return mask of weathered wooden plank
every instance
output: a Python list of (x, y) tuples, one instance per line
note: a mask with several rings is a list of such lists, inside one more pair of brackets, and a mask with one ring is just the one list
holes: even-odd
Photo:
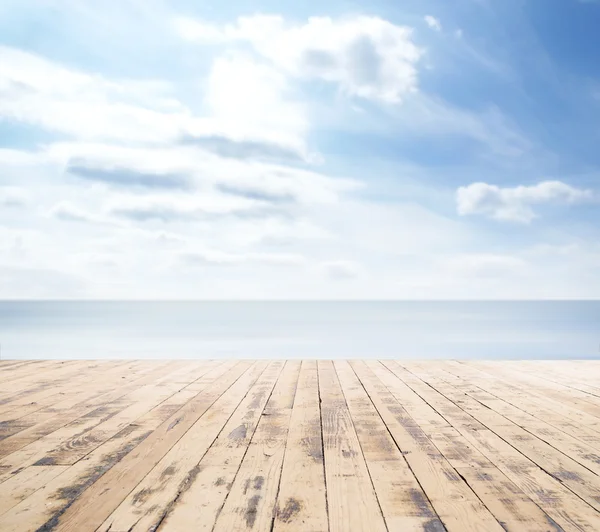
[(209, 407), (250, 367), (252, 363), (238, 363), (230, 362), (217, 367), (201, 378), (205, 387), (201, 392), (184, 390), (175, 395), (112, 438), (12, 509), (0, 518), (0, 531), (18, 531), (35, 530), (44, 525), (44, 530), (65, 529), (79, 530), (96, 529), (141, 480)]
[(100, 531), (120, 532), (150, 530), (156, 529), (172, 505), (179, 500), (179, 496), (195, 479), (200, 468), (199, 463), (225, 425), (232, 414), (264, 370), (267, 363), (259, 362), (242, 376), (216, 400), (201, 418), (170, 449), (167, 453), (110, 515), (98, 529)]
[[(136, 396), (137, 389), (110, 402), (101, 402), (94, 408), (85, 407), (71, 410), (68, 416), (79, 415), (73, 421), (39, 438), (22, 447), (27, 438), (37, 436), (40, 432), (34, 430), (0, 442), (0, 450), (8, 451), (6, 456), (0, 460), (0, 466), (21, 467), (32, 465), (67, 465), (75, 461), (116, 433), (156, 404), (175, 392), (178, 385), (162, 389), (155, 383), (139, 388), (146, 393), (146, 398), (138, 403)], [(160, 366), (154, 376), (155, 380), (162, 371)], [(0, 483), (6, 478), (6, 474), (0, 473)], [(46, 424), (45, 429), (51, 428), (53, 424)]]
[(385, 361), (384, 364), (389, 368), (430, 406), (434, 404), (437, 411), (442, 413), (458, 432), (470, 442), (506, 476), (540, 507), (545, 513), (565, 530), (577, 530), (594, 531), (600, 523), (600, 514), (566, 488), (557, 480), (541, 470), (538, 466), (493, 432), (471, 417), (472, 422), (461, 413), (457, 415), (457, 406), (433, 388), (422, 381), (393, 361)]
[(272, 530), (276, 532), (298, 530), (467, 530), (600, 531), (600, 361), (441, 362), (367, 361), (346, 362), (122, 361), (33, 361), (0, 365), (0, 453), (0, 531), (97, 530)]
[(291, 414), (299, 375), (300, 361), (287, 361), (262, 415), (223, 507), (217, 517), (215, 525), (215, 530), (267, 532), (271, 530), (275, 512), (275, 506), (285, 452)]
[[(533, 434), (512, 422), (506, 424), (507, 419), (493, 410), (483, 405), (474, 399), (456, 389), (445, 381), (433, 377), (421, 376), (417, 365), (413, 365), (411, 372), (422, 378), (427, 383), (451, 401), (517, 449), (525, 456), (529, 458), (552, 476), (560, 481), (589, 504), (600, 511), (600, 488), (596, 484), (598, 476), (575, 460)], [(580, 461), (585, 461), (590, 465), (594, 465), (594, 459), (593, 448), (586, 461), (580, 456)], [(572, 444), (569, 448), (573, 453), (576, 445)]]
[(444, 530), (444, 526), (437, 515), (402, 453), (398, 447), (364, 387), (347, 361), (335, 361), (334, 364), (349, 410), (386, 524), (389, 530), (417, 531), (428, 530)]
[(284, 362), (274, 361), (263, 373), (231, 417), (215, 441), (201, 461), (196, 471), (197, 475), (193, 481), (185, 485), (186, 489), (181, 491), (176, 504), (171, 506), (161, 525), (162, 530), (212, 530), (217, 517), (232, 486), (236, 475), (270, 396), (283, 367)]
[[(502, 527), (477, 496), (428, 437), (424, 431), (411, 416), (412, 412), (405, 409), (392, 392), (395, 379), (384, 372), (380, 372), (382, 379), (364, 363), (353, 363), (353, 367), (384, 421), (397, 445), (403, 452), (406, 460), (434, 509), (448, 531), (501, 531)], [(425, 405), (418, 405), (421, 410), (425, 410)]]
[(387, 529), (360, 445), (335, 369), (331, 361), (318, 361), (319, 387), (321, 391), (322, 424), (329, 519), (330, 530), (334, 532), (357, 531), (383, 531)]
[(304, 530), (315, 532), (326, 532), (329, 528), (328, 524), (322, 434), (321, 428), (318, 374), (316, 361), (303, 361), (298, 382), (290, 424), (274, 523), (273, 530), (277, 532)]
[(32, 494), (51, 480), (65, 471), (68, 466), (33, 466), (27, 467), (13, 475), (6, 481), (0, 484), (0, 516), (2, 515)]
[[(121, 392), (120, 397), (124, 395), (135, 388), (129, 384), (133, 382), (144, 382), (140, 379), (146, 374), (146, 370), (137, 371), (131, 370), (127, 376), (121, 374), (131, 366), (117, 368), (116, 373), (109, 371), (100, 379), (94, 373), (80, 384), (78, 379), (75, 386), (58, 386), (53, 389), (53, 394), (41, 400), (19, 406), (14, 406), (8, 411), (0, 415), (1, 426), (0, 431), (0, 457), (10, 453), (42, 436), (48, 434), (72, 421), (78, 417), (78, 412), (85, 412), (94, 408), (85, 408), (88, 403), (99, 405), (109, 401), (110, 391), (107, 395), (107, 390), (112, 391), (112, 397), (117, 398), (117, 392)], [(155, 372), (146, 382), (155, 381), (158, 373), (155, 368)], [(158, 366), (166, 371), (168, 364)], [(17, 441), (22, 443), (19, 448)], [(149, 371), (153, 366), (148, 366)], [(98, 399), (94, 404), (93, 399)], [(65, 421), (61, 423), (63, 417)]]

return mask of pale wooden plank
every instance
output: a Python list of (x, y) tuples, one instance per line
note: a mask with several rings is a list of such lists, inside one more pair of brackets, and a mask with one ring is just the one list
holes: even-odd
[(508, 403), (565, 432), (595, 448), (600, 449), (600, 424), (598, 419), (572, 407), (541, 396), (529, 393), (527, 389), (521, 388), (474, 367), (447, 362), (444, 367), (445, 371), (454, 375), (459, 374), (463, 377), (460, 381), (464, 389), (475, 388), (483, 389)]
[(420, 375), (417, 365), (413, 365), (411, 372), (420, 377), (442, 394), (502, 438), (513, 446), (547, 472), (568, 487), (594, 508), (600, 511), (600, 488), (597, 475), (554, 447), (514, 423), (506, 424), (507, 419), (456, 389), (451, 385), (442, 380)]
[(225, 425), (232, 414), (264, 370), (266, 366), (266, 362), (258, 362), (218, 398), (198, 421), (169, 450), (166, 454), (133, 490), (106, 519), (96, 530), (100, 531), (123, 532), (149, 530), (157, 529), (172, 504), (179, 500), (180, 493), (186, 490), (189, 485), (194, 483), (200, 467), (199, 463)]
[(460, 467), (456, 470), (482, 501), (491, 513), (497, 518), (503, 529), (510, 531), (546, 532), (559, 530), (557, 523), (551, 518), (520, 489), (503, 474), (496, 466), (488, 468)]
[[(74, 405), (88, 399), (106, 392), (107, 387), (122, 387), (139, 375), (134, 366), (127, 365), (112, 368), (104, 372), (101, 379), (95, 374), (90, 374), (83, 378), (74, 380), (69, 386), (64, 385), (45, 390), (36, 394), (6, 404), (1, 407), (0, 420), (2, 424), (0, 431), (0, 441), (14, 435), (23, 430), (38, 426), (48, 420), (57, 417), (60, 411), (66, 408), (71, 410)], [(0, 456), (7, 454), (0, 451)]]
[(118, 506), (123, 499), (134, 488), (171, 448), (242, 375), (252, 367), (255, 363), (245, 361), (233, 363), (232, 367), (218, 368), (212, 376), (215, 380), (193, 398), (177, 413), (166, 421), (131, 452), (105, 474), (90, 488), (61, 516), (60, 525), (62, 530), (79, 531), (83, 525), (98, 527)]
[(14, 369), (8, 368), (0, 373), (0, 384), (4, 385), (4, 383), (11, 382), (16, 382), (24, 377), (37, 378), (42, 378), (43, 372), (49, 368), (55, 368), (60, 365), (61, 367), (66, 362), (73, 364), (74, 361), (39, 360), (35, 361), (28, 361), (19, 367)]
[[(600, 427), (599, 420), (580, 411), (547, 399), (543, 400), (534, 395), (524, 392), (518, 387), (502, 381), (494, 376), (464, 365), (458, 368), (452, 361), (441, 363), (441, 368), (448, 377), (456, 379), (451, 383), (465, 393), (477, 393), (482, 391), (533, 417), (550, 425), (595, 448), (600, 450)], [(500, 404), (496, 403), (498, 407), (506, 411)], [(485, 400), (485, 396), (477, 399)]]
[(73, 360), (54, 363), (39, 371), (28, 373), (22, 377), (14, 379), (6, 379), (2, 384), (2, 393), (0, 393), (0, 405), (6, 402), (27, 394), (33, 393), (51, 386), (55, 383), (64, 383), (72, 376), (81, 374), (84, 371), (92, 371), (100, 366), (100, 363), (96, 361), (83, 361)]
[(534, 375), (525, 373), (516, 369), (508, 367), (495, 366), (487, 362), (479, 362), (471, 362), (476, 367), (488, 368), (492, 371), (498, 371), (507, 378), (520, 385), (526, 387), (531, 393), (535, 393), (544, 398), (549, 398), (580, 410), (600, 419), (600, 398), (595, 397), (580, 391), (569, 388), (553, 382), (542, 379)]
[(47, 483), (66, 470), (68, 466), (48, 466), (42, 467), (34, 466), (25, 468), (0, 485), (0, 516), (28, 497)]
[(36, 492), (13, 508), (0, 518), (0, 531), (20, 531), (35, 530), (42, 527), (78, 530), (96, 529), (130, 491), (226, 389), (250, 367), (252, 363), (239, 363), (229, 362), (217, 367), (202, 378), (205, 388), (200, 392), (183, 390), (108, 441)]
[(329, 528), (328, 524), (322, 436), (321, 431), (320, 406), (317, 365), (316, 361), (304, 360), (302, 364), (292, 412), (283, 467), (275, 520), (273, 526), (274, 532), (291, 532), (299, 530), (309, 530), (313, 532), (327, 532)]
[(153, 382), (162, 371), (167, 372), (173, 362), (156, 367), (152, 366), (131, 373), (130, 378), (120, 379), (110, 388), (106, 390), (106, 385), (110, 385), (111, 381), (96, 379), (95, 383), (89, 386), (87, 391), (71, 396), (59, 391), (60, 400), (54, 404), (38, 412), (32, 412), (22, 417), (15, 416), (14, 422), (12, 419), (7, 421), (8, 428), (7, 432), (11, 432), (10, 426), (14, 423), (24, 425), (22, 429), (6, 435), (0, 442), (0, 457), (5, 456), (85, 415), (106, 403), (114, 401), (149, 382)]
[(263, 373), (228, 421), (223, 430), (200, 462), (194, 481), (187, 484), (178, 497), (177, 504), (172, 505), (161, 524), (161, 530), (212, 530), (219, 512), (228, 494), (272, 391), (284, 365), (282, 361), (274, 361)]
[(429, 405), (434, 404), (437, 411), (442, 412), (444, 416), (462, 436), (470, 442), (547, 514), (565, 530), (581, 530), (590, 531), (595, 530), (600, 523), (598, 513), (554, 478), (544, 472), (534, 463), (497, 435), (473, 418), (471, 423), (464, 416), (464, 412), (456, 416), (457, 406), (434, 389), (402, 368), (395, 362), (383, 362), (389, 369), (394, 370), (395, 375), (407, 385)]
[(445, 530), (443, 525), (413, 473), (364, 387), (347, 361), (335, 361), (334, 364), (341, 386), (375, 490), (388, 530), (418, 531), (427, 530)]
[[(141, 388), (147, 395), (138, 403), (135, 390), (112, 402), (99, 404), (96, 408), (82, 415), (70, 423), (6, 455), (0, 462), (0, 466), (21, 467), (32, 465), (67, 465), (75, 461), (132, 422), (135, 418), (144, 413), (176, 391), (177, 384), (173, 387), (160, 389), (158, 385), (151, 384)], [(10, 448), (23, 443), (23, 437), (13, 439), (9, 438), (0, 443), (0, 448)], [(9, 473), (0, 474), (1, 483)], [(162, 372), (162, 367), (156, 370)], [(75, 408), (74, 413), (80, 413)]]
[[(411, 416), (412, 412), (406, 410), (393, 394), (395, 379), (382, 370), (377, 375), (366, 363), (352, 363), (358, 376), (399, 448), (404, 454), (406, 460), (434, 509), (448, 531), (502, 531), (500, 524), (466, 483)], [(424, 405), (418, 405), (418, 409), (425, 410)]]
[(332, 362), (328, 361), (319, 361), (318, 366), (321, 401), (325, 470), (330, 530), (334, 532), (359, 531), (383, 531), (387, 529), (361, 449), (359, 441)]
[(224, 504), (216, 519), (215, 530), (240, 531), (252, 530), (262, 532), (266, 532), (271, 530), (275, 512), (275, 505), (284, 458), (288, 431), (300, 369), (300, 361), (287, 361), (270, 397)]

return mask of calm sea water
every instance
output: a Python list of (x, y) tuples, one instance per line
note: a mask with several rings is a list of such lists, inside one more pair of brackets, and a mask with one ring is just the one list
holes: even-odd
[(457, 358), (527, 359), (532, 358), (598, 358), (600, 354), (600, 301), (566, 302), (0, 302), (0, 341), (3, 358), (217, 358), (224, 357), (247, 358)]

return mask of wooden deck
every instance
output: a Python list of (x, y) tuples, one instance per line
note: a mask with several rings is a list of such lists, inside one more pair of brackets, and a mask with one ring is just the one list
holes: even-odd
[(600, 530), (600, 361), (526, 362), (280, 361), (9, 361), (0, 363), (0, 532), (44, 530), (125, 532), (158, 530), (279, 531), (515, 531)]

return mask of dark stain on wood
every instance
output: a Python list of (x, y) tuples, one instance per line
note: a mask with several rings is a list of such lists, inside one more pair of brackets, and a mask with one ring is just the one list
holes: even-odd
[(256, 476), (254, 480), (254, 482), (253, 486), (255, 490), (261, 490), (263, 486), (264, 482), (264, 477), (262, 476)]
[(444, 470), (443, 473), (446, 478), (450, 481), (457, 482), (461, 480), (460, 476), (453, 470)]
[(182, 417), (178, 417), (168, 425), (167, 430), (167, 432), (171, 430), (178, 424), (182, 421)]
[(580, 476), (576, 473), (568, 471), (558, 471), (553, 475), (555, 476), (559, 479), (565, 481), (563, 480), (577, 481), (581, 482), (582, 480)]
[(214, 485), (218, 487), (219, 487), (225, 484), (225, 481), (223, 477), (219, 477), (215, 482)]
[(549, 516), (545, 515), (548, 525), (552, 528), (547, 532), (551, 532), (552, 529), (554, 532), (565, 532), (564, 529)]
[(260, 501), (261, 497), (260, 495), (255, 495), (251, 497), (248, 503), (248, 506), (244, 514), (247, 528), (253, 528), (257, 517), (258, 505)]
[(176, 473), (177, 469), (172, 465), (170, 465), (163, 470), (160, 477), (160, 481), (163, 481), (164, 479), (174, 475)]
[(489, 482), (493, 481), (493, 477), (484, 471), (477, 471), (476, 474), (477, 479), (481, 481), (488, 482)]
[(45, 456), (34, 463), (33, 466), (48, 466), (57, 465), (56, 462), (55, 458), (51, 456)]
[(305, 437), (301, 439), (301, 444), (305, 449), (309, 457), (310, 457), (317, 462), (321, 463), (323, 460), (323, 453), (321, 440), (319, 432), (317, 436), (313, 436)]
[(436, 517), (429, 502), (422, 491), (418, 489), (412, 488), (408, 490), (410, 498), (417, 509), (419, 517), (427, 517), (431, 518)]
[(129, 425), (123, 429), (114, 436), (114, 438), (123, 438), (129, 435), (133, 432), (140, 426), (134, 423)]
[(107, 406), (102, 406), (93, 410), (82, 416), (80, 418), (87, 419), (101, 417), (104, 415), (106, 415), (111, 412), (111, 408), (110, 410)]
[(278, 516), (284, 523), (288, 523), (292, 521), (297, 514), (301, 511), (302, 507), (301, 502), (293, 498), (288, 498), (285, 505), (283, 509), (278, 510)]
[(132, 503), (134, 505), (143, 504), (151, 495), (157, 491), (157, 490), (150, 488), (143, 488), (135, 493), (133, 496)]
[(432, 518), (423, 524), (423, 532), (446, 532), (446, 528), (440, 520), (439, 518)]
[(600, 464), (600, 456), (599, 456), (596, 454), (586, 454), (581, 457), (584, 459), (592, 461), (597, 464)]
[(5, 439), (19, 432), (32, 426), (34, 424), (23, 422), (19, 422), (19, 420), (8, 420), (0, 422), (0, 441)]
[(189, 488), (193, 483), (196, 479), (199, 473), (203, 470), (203, 466), (197, 464), (189, 471), (184, 480), (180, 484), (178, 492), (178, 496), (189, 489)]
[(51, 532), (57, 530), (60, 524), (60, 518), (83, 492), (119, 461), (152, 433), (152, 431), (148, 431), (129, 442), (116, 452), (112, 454), (104, 456), (99, 465), (89, 469), (78, 479), (80, 480), (70, 486), (59, 489), (53, 494), (52, 499), (67, 502), (62, 508), (57, 509), (56, 513), (43, 525), (36, 530), (36, 532)]
[(241, 424), (233, 430), (232, 430), (228, 436), (229, 439), (238, 440), (245, 439), (247, 436), (247, 428), (245, 424)]

